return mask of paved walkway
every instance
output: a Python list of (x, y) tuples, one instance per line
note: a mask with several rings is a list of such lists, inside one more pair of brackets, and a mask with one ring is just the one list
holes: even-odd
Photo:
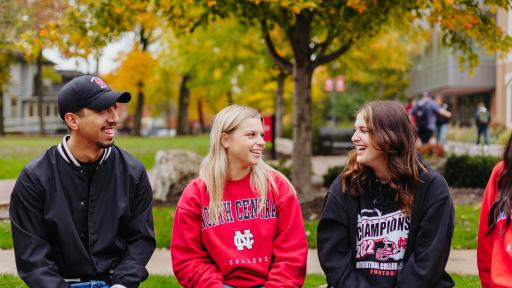
[[(461, 275), (478, 275), (476, 263), (476, 250), (453, 250), (451, 253), (448, 264), (446, 269), (448, 273), (453, 273)], [(166, 249), (157, 249), (154, 253), (147, 266), (147, 268), (150, 274), (169, 275), (173, 274), (171, 266), (171, 259), (169, 251)], [(13, 250), (0, 250), (0, 274), (3, 273), (16, 274), (16, 270)], [(308, 253), (307, 274), (324, 274), (320, 267), (316, 250), (310, 249)]]

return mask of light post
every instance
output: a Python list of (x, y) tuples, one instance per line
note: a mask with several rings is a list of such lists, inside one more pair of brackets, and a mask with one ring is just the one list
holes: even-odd
[(327, 79), (324, 84), (324, 90), (327, 92), (332, 92), (331, 101), (332, 108), (331, 109), (331, 120), (334, 126), (336, 126), (336, 104), (337, 92), (343, 92), (344, 90), (344, 77), (342, 76), (336, 76), (335, 78), (331, 79)]

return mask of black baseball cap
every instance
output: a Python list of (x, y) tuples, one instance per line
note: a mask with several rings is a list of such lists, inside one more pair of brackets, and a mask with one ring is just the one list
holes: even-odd
[(117, 102), (126, 103), (131, 100), (131, 96), (129, 92), (123, 91), (114, 91), (99, 77), (91, 75), (82, 75), (74, 78), (60, 89), (58, 96), (58, 110), (61, 118), (64, 119), (64, 115), (69, 112), (76, 112), (83, 108), (88, 108), (99, 111), (106, 109), (112, 106)]

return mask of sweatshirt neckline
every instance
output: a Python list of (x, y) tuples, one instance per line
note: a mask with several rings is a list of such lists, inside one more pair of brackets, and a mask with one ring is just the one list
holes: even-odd
[(248, 173), (246, 174), (248, 175), (246, 175), (242, 178), (234, 180), (235, 179), (228, 179), (226, 183), (227, 184), (234, 184), (243, 183), (249, 180), (252, 173), (252, 171)]

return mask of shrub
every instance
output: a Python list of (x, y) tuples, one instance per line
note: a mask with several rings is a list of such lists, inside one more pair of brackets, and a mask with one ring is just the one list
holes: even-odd
[(340, 175), (344, 168), (344, 166), (334, 166), (330, 168), (329, 168), (325, 175), (323, 177), (323, 186), (328, 188), (335, 179)]
[(498, 134), (497, 139), (497, 143), (502, 145), (506, 145), (511, 135), (511, 130), (505, 130)]
[(436, 157), (443, 158), (445, 157), (445, 153), (444, 149), (442, 145), (429, 143), (427, 144), (421, 145), (421, 146), (417, 148), (417, 150), (422, 156), (426, 158), (431, 157)]
[(458, 156), (452, 155), (447, 160), (444, 172), (444, 176), (450, 186), (457, 187), (480, 188), (485, 188), (493, 168), (500, 159), (500, 158), (492, 156), (474, 156), (464, 155)]

